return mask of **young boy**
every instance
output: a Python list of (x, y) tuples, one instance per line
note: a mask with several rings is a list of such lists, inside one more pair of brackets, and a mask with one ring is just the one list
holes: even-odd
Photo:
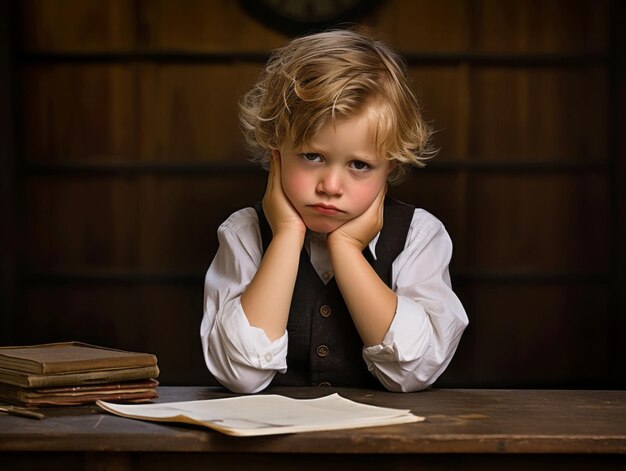
[(430, 386), (449, 364), (468, 321), (462, 305), (451, 289), (448, 268), (453, 246), (442, 224), (427, 212), (385, 197), (388, 183), (399, 182), (410, 166), (422, 166), (427, 154), (428, 129), (422, 119), (401, 60), (383, 44), (357, 32), (344, 30), (320, 33), (293, 40), (273, 54), (254, 88), (241, 101), (242, 130), (258, 161), (270, 167), (267, 188), (261, 204), (235, 212), (218, 228), (219, 249), (206, 275), (204, 312), (201, 335), (206, 364), (217, 380), (234, 392), (256, 393), (270, 385), (371, 387), (381, 384), (390, 391), (416, 391)]

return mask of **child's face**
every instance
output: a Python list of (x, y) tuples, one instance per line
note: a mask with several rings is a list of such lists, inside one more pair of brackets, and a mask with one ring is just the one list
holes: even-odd
[(365, 115), (336, 121), (325, 125), (309, 145), (302, 148), (295, 148), (288, 142), (280, 146), (283, 189), (287, 197), (298, 212), (306, 225), (312, 231), (324, 233), (331, 232), (346, 222), (363, 214), (371, 205), (380, 191), (386, 184), (391, 167), (390, 162), (379, 154), (372, 136), (370, 122)]

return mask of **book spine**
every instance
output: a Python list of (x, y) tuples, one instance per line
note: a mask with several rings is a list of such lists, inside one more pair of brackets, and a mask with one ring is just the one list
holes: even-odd
[(106, 371), (83, 373), (14, 376), (10, 378), (3, 377), (1, 381), (5, 383), (23, 387), (32, 388), (63, 386), (76, 386), (94, 384), (109, 383), (125, 381), (157, 378), (160, 372), (157, 366), (122, 370)]

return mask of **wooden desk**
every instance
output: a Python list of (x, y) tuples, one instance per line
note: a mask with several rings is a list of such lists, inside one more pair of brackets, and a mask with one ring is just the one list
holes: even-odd
[[(229, 437), (207, 429), (181, 425), (152, 423), (122, 418), (104, 413), (94, 406), (65, 407), (44, 409), (47, 418), (42, 421), (0, 414), (0, 469), (125, 470), (215, 469), (232, 471), (242, 469), (297, 469), (301, 471), (327, 469), (387, 470), (391, 469), (480, 470), (504, 469), (508, 471), (533, 469), (626, 469), (626, 391), (460, 390), (434, 390), (410, 394), (398, 394), (368, 390), (305, 388), (274, 388), (271, 392), (301, 398), (309, 398), (336, 392), (348, 398), (370, 404), (409, 409), (427, 419), (421, 423), (340, 431), (244, 438)], [(206, 399), (227, 396), (224, 390), (198, 387), (161, 387), (159, 402)]]

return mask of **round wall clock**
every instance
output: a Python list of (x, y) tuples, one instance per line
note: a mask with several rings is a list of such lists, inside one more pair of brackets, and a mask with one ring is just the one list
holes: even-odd
[(272, 28), (291, 35), (301, 34), (310, 31), (324, 29), (355, 21), (371, 11), (380, 4), (382, 0), (239, 0), (240, 5), (255, 18), (268, 26)]

